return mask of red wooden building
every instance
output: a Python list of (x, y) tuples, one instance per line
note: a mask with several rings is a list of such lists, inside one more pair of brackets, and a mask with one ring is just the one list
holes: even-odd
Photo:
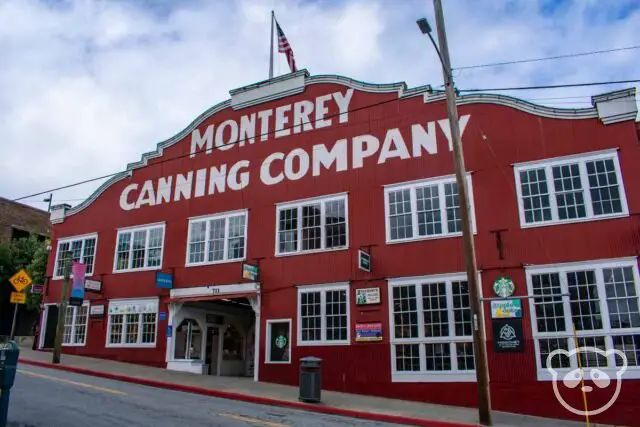
[[(467, 283), (463, 257), (459, 205), (444, 96), (425, 87), (409, 89), (402, 83), (373, 85), (338, 76), (310, 76), (305, 70), (231, 91), (231, 97), (202, 114), (186, 128), (100, 187), (90, 198), (77, 206), (60, 205), (52, 208), (53, 240), (40, 348), (51, 348), (66, 256), (87, 265), (85, 304), (67, 309), (63, 352), (158, 366), (205, 375), (253, 376), (256, 380), (297, 385), (299, 358), (315, 355), (323, 360), (323, 388), (453, 405), (476, 406), (476, 390)], [(622, 370), (621, 392), (612, 408), (592, 418), (596, 421), (625, 424), (637, 423), (637, 395), (640, 391), (640, 279), (638, 271), (640, 192), (640, 153), (634, 88), (593, 97), (593, 109), (556, 109), (494, 94), (465, 95), (458, 99), (482, 296), (493, 409), (561, 418), (581, 418), (564, 408), (555, 397), (552, 371), (558, 375), (562, 398), (575, 408), (582, 409), (581, 389), (561, 380), (579, 366), (574, 344), (600, 348), (604, 353), (584, 353), (580, 362), (596, 376), (610, 375), (610, 388), (596, 381), (588, 401), (592, 411), (610, 401)], [(512, 285), (517, 300), (492, 302), (495, 284)], [(258, 277), (243, 278), (243, 265), (257, 267)], [(359, 267), (360, 251), (370, 255), (370, 269)], [(547, 356), (559, 348), (552, 358), (547, 370)]]

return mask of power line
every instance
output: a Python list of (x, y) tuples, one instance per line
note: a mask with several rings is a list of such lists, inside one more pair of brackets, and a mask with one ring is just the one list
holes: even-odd
[(497, 66), (510, 65), (524, 63), (535, 62), (568, 58), (592, 55), (606, 53), (629, 50), (635, 49), (639, 49), (640, 45), (635, 46), (630, 46), (626, 47), (602, 50), (571, 54), (553, 56), (528, 59), (511, 61), (484, 64), (460, 67), (454, 67), (453, 70), (458, 70), (473, 69)]
[[(460, 92), (488, 92), (526, 90), (557, 89), (558, 88), (579, 87), (616, 84), (633, 83), (639, 83), (640, 79), (634, 79), (630, 80), (580, 83), (571, 84), (549, 85), (501, 88), (469, 89), (461, 89)], [(97, 177), (32, 194), (13, 199), (13, 201), (18, 201), (29, 198), (66, 189), (112, 177), (123, 173), (123, 170), (118, 172), (104, 175)], [(387, 100), (367, 105), (347, 111), (347, 113), (355, 112), (398, 101), (398, 97)], [(192, 152), (160, 160), (153, 165), (158, 165), (191, 156)], [(193, 154), (220, 149), (216, 146), (196, 150)], [(312, 120), (283, 128), (284, 129), (292, 129), (299, 126), (301, 127), (305, 124), (310, 124), (314, 122)], [(254, 136), (255, 139), (277, 133), (274, 130)], [(327, 119), (340, 116), (343, 113), (336, 113), (326, 117)], [(238, 144), (240, 139), (236, 140), (225, 145), (225, 146)]]

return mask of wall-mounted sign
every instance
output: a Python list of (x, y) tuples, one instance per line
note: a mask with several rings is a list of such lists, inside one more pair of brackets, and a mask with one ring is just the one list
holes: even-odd
[(359, 269), (369, 272), (371, 272), (371, 257), (369, 253), (365, 251), (359, 249), (358, 254), (358, 265)]
[(85, 290), (84, 288), (86, 269), (86, 264), (78, 262), (73, 262), (72, 267), (72, 272), (73, 276), (71, 286), (71, 292), (69, 300), (69, 305), (74, 306), (82, 306), (84, 299), (84, 294)]
[(104, 317), (105, 313), (105, 305), (91, 305), (90, 310), (90, 317)]
[(491, 300), (491, 316), (493, 319), (510, 318), (521, 318), (522, 316), (521, 299), (507, 299), (503, 300)]
[(523, 337), (522, 318), (514, 318), (512, 319), (496, 319), (492, 320), (492, 325), (494, 344), (494, 348), (496, 352), (503, 352), (522, 351), (524, 341)]
[(375, 288), (370, 288), (356, 289), (356, 305), (381, 304), (380, 287)]
[(382, 341), (382, 322), (374, 322), (372, 323), (357, 323), (355, 328), (356, 330), (356, 341), (361, 342), (369, 342)]
[(171, 289), (173, 288), (173, 279), (172, 274), (158, 271), (157, 273), (156, 271), (156, 285), (158, 288)]
[(172, 336), (172, 325), (167, 325), (166, 330), (166, 336), (167, 338), (171, 338)]
[(248, 263), (243, 263), (242, 268), (242, 277), (249, 280), (254, 281), (258, 281), (259, 273), (259, 269), (257, 265), (247, 264)]
[(26, 304), (26, 293), (22, 292), (11, 292), (10, 299), (10, 303), (17, 304)]
[(162, 321), (166, 320), (167, 316), (167, 313), (165, 312), (159, 312), (159, 320)]
[(84, 283), (84, 287), (85, 291), (92, 292), (101, 292), (102, 288), (102, 282), (97, 280), (90, 279), (86, 278)]
[(32, 284), (30, 291), (31, 294), (40, 294), (44, 293), (44, 285), (42, 284)]
[(499, 277), (494, 281), (493, 285), (493, 289), (496, 295), (500, 297), (505, 298), (512, 296), (515, 290), (515, 285), (512, 279), (505, 277)]

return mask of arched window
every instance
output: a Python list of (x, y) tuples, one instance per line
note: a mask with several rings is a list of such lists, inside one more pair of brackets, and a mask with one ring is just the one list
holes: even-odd
[(184, 319), (177, 328), (175, 332), (175, 336), (174, 359), (179, 359), (192, 360), (201, 358), (202, 340), (202, 333), (201, 329), (196, 321), (192, 319)]

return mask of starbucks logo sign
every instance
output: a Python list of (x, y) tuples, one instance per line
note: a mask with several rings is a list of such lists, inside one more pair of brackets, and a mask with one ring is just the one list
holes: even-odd
[(493, 288), (494, 291), (497, 296), (505, 298), (512, 296), (515, 290), (515, 286), (513, 281), (507, 277), (500, 277), (494, 281)]
[(287, 343), (287, 339), (286, 337), (281, 335), (282, 336), (278, 336), (275, 340), (275, 344), (277, 348), (282, 349), (286, 347)]

